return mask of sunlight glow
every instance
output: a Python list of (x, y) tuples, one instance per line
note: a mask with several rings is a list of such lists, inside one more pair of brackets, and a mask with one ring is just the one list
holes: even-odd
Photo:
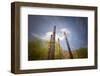
[[(56, 31), (56, 40), (57, 42), (59, 37), (60, 40), (64, 40), (64, 32), (66, 32), (69, 36), (70, 32), (70, 31), (64, 28), (60, 29), (57, 33)], [(53, 33), (54, 32), (47, 32), (43, 38), (42, 39), (46, 40), (50, 40), (50, 38)]]
[(48, 36), (50, 36), (54, 33), (52, 32), (47, 32), (46, 35)]
[[(55, 38), (57, 42), (59, 37), (60, 40), (64, 40), (65, 36), (64, 38), (64, 32), (66, 32), (69, 36), (70, 32), (70, 31), (64, 28), (60, 29), (57, 33), (56, 31), (56, 38)], [(47, 32), (46, 32), (44, 36), (42, 36), (42, 37), (34, 33), (32, 33), (32, 36), (34, 36), (41, 39), (46, 40), (48, 40), (49, 41), (51, 37), (52, 34), (53, 36), (53, 32), (49, 32), (51, 31)]]
[(64, 32), (66, 32), (66, 34), (70, 34), (70, 31), (67, 29), (63, 28), (59, 30), (63, 33)]

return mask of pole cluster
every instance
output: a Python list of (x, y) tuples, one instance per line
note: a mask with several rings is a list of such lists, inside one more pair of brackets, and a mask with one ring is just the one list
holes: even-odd
[(49, 48), (48, 55), (48, 59), (54, 59), (55, 57), (55, 38), (56, 30), (56, 26), (54, 26), (53, 35), (51, 35)]
[[(50, 38), (50, 37), (49, 48), (48, 48), (48, 59), (55, 59), (55, 37), (56, 37), (56, 26), (54, 26), (53, 33)], [(68, 48), (69, 54), (70, 55), (70, 59), (73, 59), (73, 55), (72, 55), (71, 49), (68, 41), (66, 32), (64, 32), (65, 38), (66, 39), (66, 44)], [(58, 37), (59, 51), (60, 52), (60, 41)], [(62, 53), (63, 54), (63, 53)], [(62, 55), (63, 56), (63, 55)]]

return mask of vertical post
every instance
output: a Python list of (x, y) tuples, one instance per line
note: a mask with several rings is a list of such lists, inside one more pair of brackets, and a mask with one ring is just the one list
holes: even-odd
[(58, 46), (59, 50), (58, 48), (59, 52), (59, 56), (60, 54), (60, 41), (58, 37)]
[(65, 37), (67, 46), (68, 48), (69, 54), (71, 59), (73, 59), (73, 56), (71, 50), (67, 37), (66, 32), (64, 32)]
[[(63, 55), (62, 54), (60, 47), (60, 41), (58, 37), (58, 45), (59, 51), (59, 55)], [(59, 56), (59, 58), (60, 58), (60, 57)]]
[(49, 48), (48, 49), (48, 59), (54, 59), (55, 57), (55, 38), (56, 30), (56, 26), (54, 26), (53, 33), (53, 35), (51, 35)]
[(53, 31), (52, 44), (52, 59), (56, 58), (55, 57), (55, 37), (56, 31), (56, 27), (55, 25)]
[(65, 57), (63, 55), (63, 52), (60, 47), (60, 39), (58, 37), (58, 44), (59, 50), (59, 54), (63, 56), (61, 57), (61, 58)]
[(51, 55), (52, 45), (52, 35), (51, 35), (49, 44), (48, 49), (48, 59), (51, 59)]

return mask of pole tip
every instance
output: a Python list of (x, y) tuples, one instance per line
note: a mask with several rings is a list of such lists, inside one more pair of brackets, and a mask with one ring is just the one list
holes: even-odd
[(64, 32), (64, 35), (66, 35), (66, 32)]

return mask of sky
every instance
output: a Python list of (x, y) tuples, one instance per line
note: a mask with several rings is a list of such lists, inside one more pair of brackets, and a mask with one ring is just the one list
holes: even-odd
[(67, 36), (71, 49), (73, 50), (79, 48), (87, 48), (88, 43), (87, 39), (88, 41), (88, 18), (86, 17), (79, 17), (63, 16), (55, 16), (39, 15), (28, 15), (28, 40), (32, 39), (34, 36), (44, 40), (50, 40), (50, 37), (53, 31), (54, 26), (56, 26), (56, 41), (57, 41), (59, 37), (60, 40), (60, 44), (63, 50), (67, 50), (67, 47), (65, 39), (63, 31), (64, 32), (68, 33), (67, 34)]

